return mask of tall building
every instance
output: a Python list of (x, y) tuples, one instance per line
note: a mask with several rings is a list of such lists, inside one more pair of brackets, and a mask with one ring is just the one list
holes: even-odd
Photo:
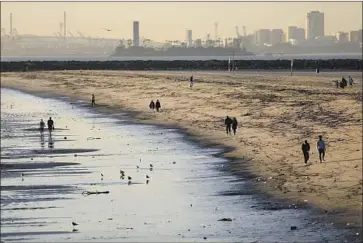
[(265, 45), (266, 44), (270, 44), (270, 35), (271, 33), (269, 29), (261, 29), (256, 32), (256, 45), (261, 46)]
[(134, 21), (133, 24), (133, 46), (135, 47), (139, 47), (140, 45), (139, 27), (139, 21)]
[(287, 40), (293, 39), (301, 41), (301, 40), (305, 40), (305, 29), (296, 27), (297, 26), (290, 26), (288, 27)]
[(357, 31), (350, 31), (349, 34), (349, 41), (351, 42), (355, 42), (357, 43), (362, 42), (362, 29), (361, 29)]
[(336, 37), (337, 41), (341, 43), (348, 42), (349, 40), (349, 34), (346, 32), (338, 32), (337, 34), (336, 32)]
[(270, 44), (274, 45), (277, 44), (282, 43), (284, 41), (283, 37), (284, 33), (282, 29), (272, 29), (270, 35)]
[(318, 11), (313, 11), (306, 14), (306, 39), (311, 40), (315, 39), (317, 37), (323, 37), (324, 35), (324, 13), (322, 13)]
[(186, 33), (186, 38), (187, 46), (190, 47), (193, 45), (192, 32), (192, 30), (187, 30)]

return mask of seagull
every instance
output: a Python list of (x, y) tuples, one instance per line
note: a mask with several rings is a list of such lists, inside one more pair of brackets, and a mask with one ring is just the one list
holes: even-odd
[(147, 174), (146, 177), (146, 179), (149, 179), (150, 178)]
[(150, 164), (150, 168), (153, 168), (153, 166), (154, 165)]
[(74, 222), (72, 222), (73, 227), (74, 226), (77, 226), (78, 224)]
[(101, 28), (107, 31), (113, 31), (111, 29)]
[(101, 177), (103, 177), (103, 174), (101, 172)]

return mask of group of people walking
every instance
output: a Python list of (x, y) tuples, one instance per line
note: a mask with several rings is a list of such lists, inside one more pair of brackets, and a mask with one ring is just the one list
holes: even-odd
[(155, 100), (157, 101), (155, 103), (152, 99), (150, 103), (149, 102), (149, 107), (151, 110), (155, 110), (155, 108), (158, 113), (161, 108), (161, 104), (159, 100)]
[[(47, 126), (49, 131), (52, 132), (50, 131), (54, 130), (54, 120), (53, 122), (52, 117), (49, 117), (49, 120), (47, 122)], [(39, 125), (40, 125), (40, 131), (43, 132), (45, 128), (45, 124), (42, 118)]]
[(343, 76), (342, 79), (339, 83), (339, 80), (335, 80), (335, 84), (338, 89), (339, 87), (344, 89), (347, 85), (348, 87), (348, 83), (351, 87), (352, 86), (354, 81), (353, 80), (349, 75), (348, 78), (348, 82)]
[(235, 116), (232, 120), (228, 115), (225, 120), (226, 131), (227, 135), (230, 135), (231, 134), (231, 130), (233, 130), (234, 135), (236, 135), (236, 132), (238, 124), (236, 117)]
[[(322, 137), (321, 135), (320, 135), (316, 145), (317, 145), (317, 151), (318, 149), (320, 163), (325, 162), (325, 156), (326, 146), (325, 142)], [(302, 150), (304, 157), (304, 161), (306, 165), (309, 161), (310, 145), (306, 139), (305, 141), (302, 145)]]

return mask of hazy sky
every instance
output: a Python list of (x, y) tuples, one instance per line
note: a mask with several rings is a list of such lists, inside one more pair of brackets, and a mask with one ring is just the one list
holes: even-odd
[[(362, 2), (356, 2), (193, 2), (133, 2), (12, 2), (1, 2), (1, 27), (9, 31), (9, 14), (13, 13), (13, 26), (19, 34), (51, 35), (60, 29), (59, 25), (63, 20), (63, 11), (67, 11), (67, 29), (73, 32), (80, 31), (86, 36), (98, 36), (114, 38), (132, 38), (132, 20), (140, 20), (140, 36), (160, 41), (176, 39), (184, 40), (186, 35), (186, 29), (193, 29), (193, 38), (205, 38), (208, 32), (214, 37), (214, 23), (218, 21), (218, 32), (220, 37), (228, 36), (235, 37), (235, 26), (239, 26), (242, 33), (242, 25), (246, 26), (247, 34), (261, 28), (280, 28), (286, 31), (288, 26), (294, 25), (305, 28), (305, 16), (308, 11), (317, 10), (325, 13), (325, 35), (334, 34), (338, 31), (346, 31), (362, 29)], [(109, 28), (113, 31), (107, 32), (101, 28)]]

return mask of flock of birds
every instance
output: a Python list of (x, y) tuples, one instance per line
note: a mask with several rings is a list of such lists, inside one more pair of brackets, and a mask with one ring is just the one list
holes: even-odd
[[(124, 172), (121, 168), (120, 170), (120, 179), (125, 179), (125, 170)], [(128, 182), (129, 186), (130, 185), (132, 181), (132, 177), (131, 176), (127, 176)], [(146, 175), (146, 184), (148, 184), (151, 177), (148, 175)], [(149, 168), (151, 172), (153, 169), (153, 165), (151, 164), (149, 164)], [(140, 168), (140, 166), (137, 165), (136, 168), (138, 171)], [(102, 181), (104, 176), (101, 172), (101, 179)], [(141, 158), (140, 161), (141, 163)]]

